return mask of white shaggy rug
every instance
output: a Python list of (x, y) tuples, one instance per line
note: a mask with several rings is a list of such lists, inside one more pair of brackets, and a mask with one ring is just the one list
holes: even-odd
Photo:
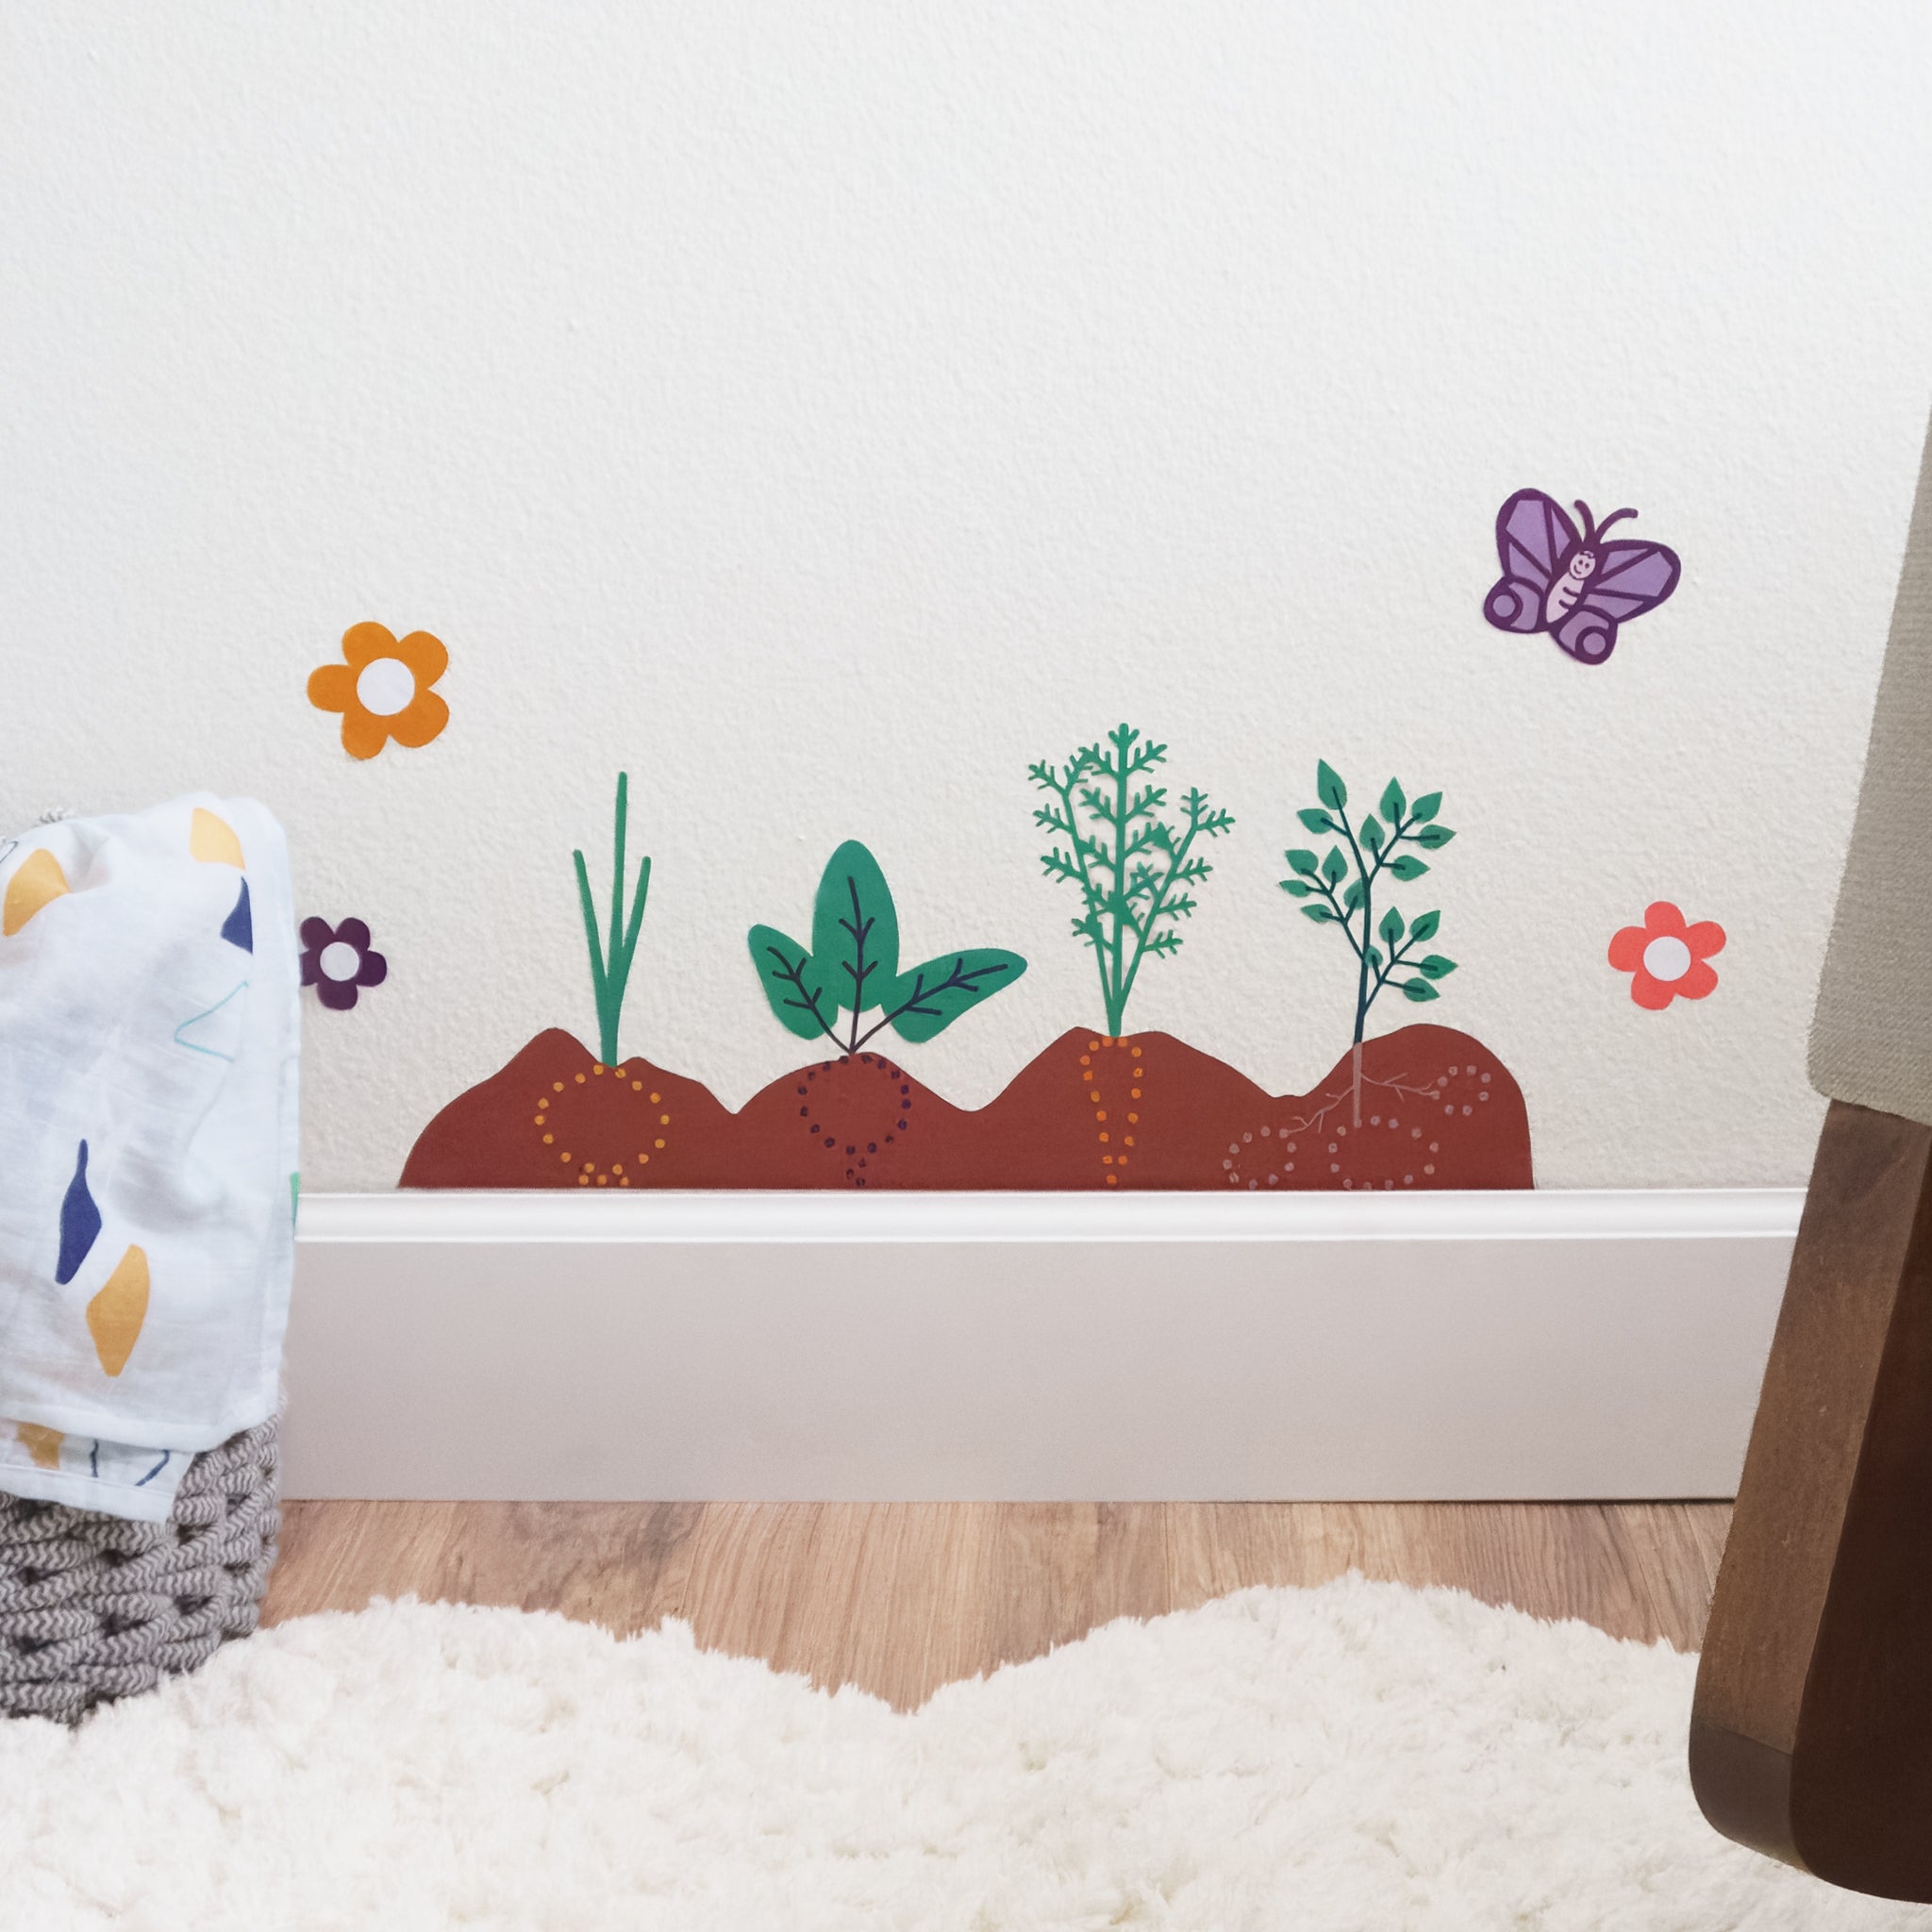
[(554, 1616), (406, 1604), (302, 1620), (227, 1649), (199, 1676), (102, 1713), (74, 1735), (39, 1720), (0, 1725), (0, 1926), (40, 1932), (108, 1925), (146, 1932), (293, 1932), (293, 1928), (623, 1928), (623, 1932), (850, 1932), (1189, 1928), (1189, 1932), (1717, 1931), (1932, 1927), (1932, 1912), (1840, 1895), (1718, 1840), (1698, 1819), (1682, 1764), (1694, 1660), (1474, 1602), (1351, 1578), (1314, 1591), (1253, 1591), (1150, 1624), (1118, 1623), (1047, 1657), (943, 1690), (912, 1716), (850, 1690), (830, 1697), (758, 1664), (697, 1651), (682, 1624), (625, 1641)]

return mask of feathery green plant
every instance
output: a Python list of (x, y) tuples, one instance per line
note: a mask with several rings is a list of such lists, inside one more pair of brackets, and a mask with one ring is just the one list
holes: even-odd
[[(1062, 769), (1041, 760), (1028, 769), (1035, 786), (1053, 794), (1055, 804), (1035, 809), (1037, 824), (1068, 840), (1066, 850), (1057, 845), (1041, 859), (1048, 876), (1078, 884), (1085, 906), (1072, 930), (1095, 952), (1108, 1034), (1122, 1035), (1127, 1002), (1145, 958), (1172, 956), (1183, 943), (1173, 924), (1191, 914), (1197, 903), (1189, 890), (1210, 876), (1212, 865), (1192, 852), (1197, 838), (1216, 839), (1233, 827), (1234, 820), (1224, 809), (1210, 809), (1205, 793), (1191, 789), (1181, 799), (1178, 824), (1160, 816), (1168, 797), (1166, 787), (1135, 782), (1166, 759), (1166, 744), (1141, 741), (1140, 730), (1124, 724), (1106, 734), (1107, 752), (1097, 743), (1079, 749)], [(1078, 820), (1083, 812), (1095, 829), (1082, 830)]]

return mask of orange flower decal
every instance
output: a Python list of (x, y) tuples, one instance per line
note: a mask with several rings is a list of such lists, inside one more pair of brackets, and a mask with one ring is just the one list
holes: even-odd
[(358, 759), (373, 759), (392, 738), (398, 745), (414, 749), (428, 744), (445, 728), (449, 714), (446, 703), (432, 688), (448, 666), (448, 651), (439, 639), (425, 631), (414, 631), (398, 640), (381, 624), (367, 621), (348, 628), (342, 639), (343, 663), (320, 666), (308, 676), (308, 698), (318, 709), (342, 714), (341, 743)]
[(1662, 1010), (1675, 998), (1703, 999), (1718, 986), (1718, 974), (1707, 962), (1727, 942), (1724, 928), (1712, 920), (1688, 924), (1676, 905), (1659, 901), (1647, 908), (1644, 924), (1619, 929), (1609, 943), (1607, 960), (1617, 971), (1633, 974), (1632, 1001), (1650, 1010)]

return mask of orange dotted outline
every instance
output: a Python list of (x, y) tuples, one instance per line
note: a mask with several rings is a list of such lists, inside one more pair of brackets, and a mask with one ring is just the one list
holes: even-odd
[[(1100, 1075), (1092, 1070), (1092, 1057), (1108, 1049), (1129, 1046), (1127, 1037), (1103, 1037), (1090, 1039), (1088, 1053), (1080, 1056), (1076, 1075), (1091, 1103), (1100, 1103), (1104, 1096), (1096, 1083)], [(1111, 1146), (1111, 1137), (1107, 1108), (1096, 1106), (1094, 1114), (1098, 1144)], [(1128, 1164), (1128, 1154), (1108, 1152), (1100, 1156), (1102, 1167), (1116, 1170)], [(1105, 1174), (1106, 1184), (1111, 1188), (1120, 1185), (1118, 1171)], [(1145, 1080), (1145, 1065), (1133, 1068), (1129, 1078)], [(1133, 1060), (1142, 1060), (1144, 1051), (1139, 1046), (1132, 1046), (1130, 1050)], [(1139, 1124), (1140, 1113), (1131, 1111), (1124, 1116), (1129, 1125)], [(1142, 1097), (1142, 1088), (1137, 1085), (1130, 1089), (1130, 1098), (1137, 1101)], [(1128, 1134), (1123, 1137), (1123, 1146), (1130, 1148), (1135, 1145), (1135, 1136)]]
[[(633, 1180), (622, 1162), (613, 1162), (608, 1169), (601, 1169), (593, 1158), (577, 1164), (576, 1185), (606, 1187), (614, 1179), (619, 1186), (628, 1188)], [(540, 1095), (533, 1124), (541, 1130), (547, 1125), (548, 1110), (556, 1105), (552, 1096), (567, 1091), (564, 1080), (551, 1082), (551, 1095)], [(598, 1063), (592, 1066), (591, 1078), (613, 1072), (620, 1082), (627, 1076), (627, 1069), (622, 1063), (613, 1068)], [(564, 1148), (558, 1155), (560, 1164), (573, 1165), (573, 1151)], [(635, 1161), (641, 1167), (649, 1163), (651, 1153), (640, 1150)], [(555, 1144), (555, 1132), (543, 1131), (541, 1137), (542, 1146)], [(630, 1087), (635, 1093), (644, 1091), (642, 1079), (630, 1079)], [(661, 1092), (652, 1091), (648, 1096), (650, 1105), (659, 1106), (662, 1102)], [(662, 1151), (667, 1145), (667, 1137), (654, 1138), (655, 1150)], [(658, 1115), (658, 1125), (667, 1127), (672, 1122), (668, 1111)], [(574, 1084), (587, 1084), (587, 1076), (580, 1072), (574, 1076)]]

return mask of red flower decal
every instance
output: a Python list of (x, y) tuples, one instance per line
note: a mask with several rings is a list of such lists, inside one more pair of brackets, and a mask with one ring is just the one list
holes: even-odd
[(1724, 947), (1726, 936), (1721, 925), (1709, 920), (1688, 924), (1677, 906), (1660, 900), (1648, 907), (1642, 925), (1619, 929), (1608, 945), (1608, 961), (1615, 970), (1634, 974), (1630, 994), (1635, 1003), (1650, 1010), (1661, 1010), (1676, 998), (1701, 1000), (1716, 989), (1719, 975), (1707, 961)]

